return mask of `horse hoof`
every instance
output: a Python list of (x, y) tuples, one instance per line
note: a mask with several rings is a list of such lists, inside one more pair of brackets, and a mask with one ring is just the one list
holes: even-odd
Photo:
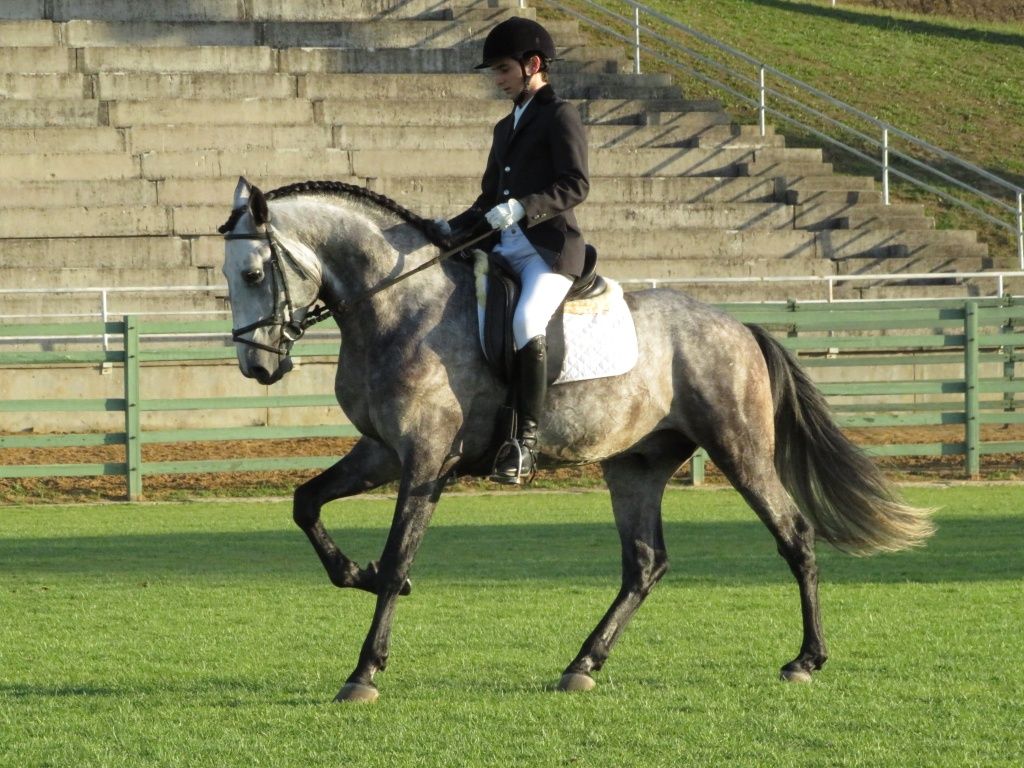
[(809, 671), (799, 668), (792, 669), (783, 668), (779, 676), (782, 681), (794, 683), (810, 683), (813, 677)]
[(587, 691), (591, 690), (596, 686), (596, 682), (589, 675), (581, 673), (567, 673), (562, 676), (558, 686), (558, 691), (568, 692)]
[(375, 686), (356, 683), (346, 683), (339, 692), (335, 698), (335, 702), (375, 702), (379, 697), (379, 691)]

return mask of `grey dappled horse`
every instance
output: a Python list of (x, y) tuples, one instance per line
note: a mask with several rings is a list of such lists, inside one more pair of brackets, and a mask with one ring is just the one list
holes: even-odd
[[(342, 339), (335, 389), (340, 406), (362, 436), (347, 456), (294, 491), (294, 519), (310, 539), (333, 584), (376, 593), (376, 609), (356, 667), (336, 697), (340, 700), (376, 699), (375, 674), (385, 668), (397, 597), (410, 591), (409, 571), (441, 492), (452, 475), (488, 473), (496, 417), (507, 396), (504, 386), (487, 367), (479, 347), (474, 276), (468, 264), (438, 258), (437, 248), (449, 246), (432, 225), (379, 194), (336, 182), (305, 182), (264, 194), (241, 178), (227, 224), (224, 273), (228, 281), (240, 370), (246, 376), (271, 385), (289, 370), (291, 343), (320, 315), (312, 307), (318, 299), (331, 310)], [(769, 529), (799, 586), (804, 635), (798, 655), (780, 670), (784, 680), (805, 681), (826, 662), (827, 651), (820, 624), (814, 542), (817, 535), (843, 550), (860, 554), (905, 548), (921, 542), (933, 531), (928, 513), (899, 503), (874, 465), (844, 438), (832, 420), (825, 401), (795, 361), (769, 334), (671, 289), (627, 293), (640, 342), (639, 364), (627, 375), (553, 386), (540, 426), (540, 454), (548, 466), (600, 463), (610, 493), (622, 550), (622, 581), (618, 595), (560, 679), (561, 690), (587, 690), (628, 621), (669, 566), (660, 517), (664, 488), (676, 469), (701, 445)], [(363, 568), (345, 556), (322, 526), (320, 514), (323, 504), (392, 482), (400, 482), (394, 517), (380, 560)], [(427, 264), (409, 280), (403, 276)]]

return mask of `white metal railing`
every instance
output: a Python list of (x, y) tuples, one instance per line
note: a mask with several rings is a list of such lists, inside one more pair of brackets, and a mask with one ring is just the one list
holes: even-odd
[[(554, 8), (633, 47), (635, 74), (642, 74), (640, 53), (679, 70), (717, 90), (725, 92), (757, 111), (760, 134), (766, 135), (768, 114), (788, 123), (878, 169), (885, 205), (890, 204), (890, 178), (897, 177), (1009, 233), (1015, 238), (1020, 269), (1024, 270), (1024, 188), (839, 100), (822, 91), (647, 6), (632, 0), (567, 0), (571, 5), (555, 0), (546, 0), (534, 4)], [(600, 21), (579, 10), (581, 6), (601, 14)], [(615, 11), (611, 5), (628, 7), (628, 14)]]
[[(142, 317), (203, 317), (213, 319), (230, 316), (230, 310), (199, 309), (195, 310), (152, 310), (138, 311), (134, 309), (115, 311), (111, 309), (111, 296), (115, 295), (217, 293), (227, 294), (227, 286), (193, 285), (175, 285), (171, 286), (28, 288), (12, 289), (0, 287), (0, 299), (5, 296), (62, 296), (95, 297), (97, 304), (95, 311), (71, 312), (40, 312), (28, 314), (0, 313), (0, 322), (23, 321), (45, 322), (49, 321), (96, 320), (107, 322), (130, 314)], [(6, 337), (5, 341), (32, 341), (37, 337)], [(110, 351), (110, 339), (108, 334), (103, 334), (103, 351)]]
[[(1007, 292), (1007, 280), (1024, 280), (1024, 271), (974, 271), (970, 272), (939, 272), (830, 275), (786, 275), (725, 277), (617, 278), (618, 282), (626, 286), (732, 285), (776, 284), (781, 283), (807, 287), (822, 286), (826, 289), (822, 301), (850, 301), (835, 298), (835, 287), (848, 283), (867, 282), (883, 284), (911, 280), (918, 282), (977, 281), (992, 281), (992, 296), (1004, 296)], [(26, 314), (0, 313), (0, 324), (15, 321), (33, 321), (38, 322), (92, 319), (106, 321), (120, 319), (129, 314), (139, 317), (203, 317), (211, 319), (230, 317), (230, 310), (201, 309), (191, 310), (148, 310), (144, 309), (112, 310), (110, 298), (113, 295), (194, 293), (227, 294), (227, 285), (168, 286), (82, 287), (48, 288), (0, 288), (0, 309), (3, 296), (95, 296), (98, 304), (94, 311), (70, 312), (55, 311)]]
[(654, 288), (664, 286), (673, 287), (689, 285), (733, 285), (788, 284), (820, 285), (825, 287), (825, 296), (817, 300), (831, 303), (858, 302), (862, 299), (836, 299), (835, 294), (836, 286), (847, 283), (888, 283), (912, 280), (916, 282), (945, 282), (951, 280), (993, 280), (995, 288), (990, 296), (999, 297), (1006, 295), (1006, 279), (1024, 279), (1024, 271), (986, 271), (988, 272), (908, 273), (832, 275), (822, 276), (771, 276), (632, 278), (618, 280), (625, 286), (640, 286)]

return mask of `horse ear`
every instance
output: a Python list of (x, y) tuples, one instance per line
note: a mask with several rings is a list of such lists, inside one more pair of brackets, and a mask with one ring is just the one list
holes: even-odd
[(234, 192), (233, 208), (240, 208), (247, 207), (250, 198), (251, 190), (251, 186), (245, 177), (240, 176)]
[(263, 192), (257, 186), (250, 186), (251, 196), (249, 202), (249, 207), (253, 220), (254, 226), (261, 226), (269, 221), (269, 210), (266, 198)]

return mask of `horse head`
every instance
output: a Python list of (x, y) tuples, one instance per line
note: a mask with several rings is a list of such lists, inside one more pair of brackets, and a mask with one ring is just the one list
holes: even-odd
[(291, 348), (304, 332), (311, 309), (319, 294), (320, 281), (315, 254), (274, 220), (267, 198), (259, 188), (240, 178), (235, 191), (231, 218), (218, 230), (225, 236), (225, 258), (222, 271), (227, 280), (233, 324), (232, 334), (242, 374), (265, 385), (274, 384), (292, 369)]

